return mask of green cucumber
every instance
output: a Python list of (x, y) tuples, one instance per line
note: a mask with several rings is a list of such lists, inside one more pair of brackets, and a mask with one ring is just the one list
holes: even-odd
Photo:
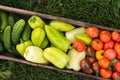
[(2, 11), (0, 12), (1, 24), (2, 22), (0, 29), (2, 32), (3, 32), (8, 23), (7, 19), (8, 17), (6, 16), (8, 16), (6, 12)]
[(0, 40), (0, 51), (1, 53), (4, 49), (4, 46), (2, 42)]
[(13, 26), (15, 23), (14, 14), (13, 13), (9, 13), (8, 20), (8, 25)]
[(22, 34), (22, 40), (25, 41), (29, 40), (31, 35), (32, 30), (30, 26), (28, 25), (26, 25)]
[(25, 25), (25, 20), (23, 19), (18, 20), (15, 24), (14, 24), (12, 32), (12, 42), (14, 45), (18, 44), (23, 30)]
[(12, 45), (11, 40), (11, 26), (7, 26), (4, 31), (3, 37), (3, 41), (5, 49), (7, 49), (7, 50), (11, 48)]

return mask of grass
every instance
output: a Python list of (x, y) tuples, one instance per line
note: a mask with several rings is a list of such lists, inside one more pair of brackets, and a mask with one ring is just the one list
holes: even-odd
[[(0, 0), (0, 4), (9, 6), (24, 9), (34, 11), (42, 13), (54, 15), (63, 17), (68, 18), (75, 19), (73, 20), (78, 20), (91, 23), (102, 25), (114, 28), (120, 29), (120, 0), (21, 0)], [(46, 69), (38, 67), (28, 66), (30, 65), (25, 65), (9, 61), (1, 60), (0, 61), (0, 80), (82, 80), (81, 76), (75, 75), (70, 74)]]

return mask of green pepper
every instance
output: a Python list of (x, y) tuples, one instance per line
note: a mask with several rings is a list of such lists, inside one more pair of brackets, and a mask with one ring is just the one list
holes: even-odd
[(51, 27), (47, 25), (45, 25), (45, 30), (48, 38), (51, 43), (51, 44), (65, 52), (67, 52), (67, 51), (70, 47), (71, 42), (63, 35), (57, 30), (56, 29)]
[(26, 41), (16, 45), (16, 49), (22, 57), (23, 55), (24, 57), (24, 53), (26, 49), (28, 46), (32, 46), (33, 45), (31, 41), (29, 40), (27, 41)]
[(7, 20), (8, 16), (7, 13), (3, 11), (0, 12), (1, 23), (2, 23), (0, 28), (1, 32), (4, 31), (4, 30), (8, 23), (8, 18)]
[(54, 28), (60, 31), (64, 31), (65, 32), (73, 30), (75, 27), (72, 25), (68, 23), (61, 21), (56, 20), (52, 20), (49, 25)]
[(45, 33), (44, 29), (40, 28), (37, 28), (33, 30), (31, 36), (31, 40), (34, 45), (40, 47), (45, 37)]
[(61, 50), (57, 48), (53, 47), (49, 47), (47, 48), (43, 51), (43, 55), (45, 58), (47, 60), (53, 64), (55, 66), (59, 68), (64, 68), (68, 63), (70, 59), (69, 58), (67, 54)]
[(87, 34), (83, 33), (84, 34), (77, 34), (76, 33), (75, 38), (82, 41), (87, 45), (91, 45), (92, 39), (93, 38), (90, 38)]
[(38, 28), (36, 27), (43, 28), (45, 26), (45, 22), (39, 17), (34, 15), (35, 16), (32, 16), (28, 19), (28, 23), (31, 28), (33, 29)]

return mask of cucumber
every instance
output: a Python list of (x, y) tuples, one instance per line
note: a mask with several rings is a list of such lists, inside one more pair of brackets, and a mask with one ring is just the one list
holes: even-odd
[(22, 34), (22, 40), (25, 41), (29, 40), (31, 35), (32, 30), (30, 26), (28, 25), (26, 25)]
[(3, 43), (3, 32), (0, 32), (0, 39)]
[(15, 23), (14, 14), (13, 13), (9, 13), (8, 20), (8, 25), (13, 26)]
[(2, 22), (0, 29), (2, 32), (3, 32), (8, 23), (7, 19), (8, 17), (6, 16), (8, 16), (6, 12), (2, 11), (0, 12), (1, 24)]
[(4, 46), (2, 42), (0, 40), (0, 51), (1, 53), (4, 49)]
[(11, 26), (7, 26), (4, 31), (3, 37), (3, 41), (5, 49), (7, 49), (7, 50), (11, 48), (12, 45), (11, 40)]
[(23, 30), (25, 25), (25, 20), (23, 19), (18, 20), (15, 24), (14, 24), (12, 32), (12, 42), (14, 45), (18, 44)]

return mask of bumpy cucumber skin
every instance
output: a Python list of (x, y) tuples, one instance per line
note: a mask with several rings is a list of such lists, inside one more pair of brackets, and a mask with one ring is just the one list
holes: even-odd
[(10, 49), (12, 45), (11, 42), (11, 26), (7, 26), (4, 31), (3, 38), (4, 45), (5, 49)]
[(0, 17), (2, 22), (0, 29), (2, 33), (3, 32), (8, 23), (7, 18), (7, 13), (3, 11), (1, 11), (0, 13)]
[(8, 21), (8, 25), (13, 26), (15, 23), (14, 14), (10, 13), (9, 12)]
[(32, 30), (30, 26), (28, 25), (26, 25), (22, 34), (22, 40), (25, 41), (29, 40), (31, 35)]
[(12, 32), (12, 42), (14, 45), (18, 44), (23, 30), (25, 25), (25, 20), (23, 19), (18, 20), (15, 24), (14, 24)]

